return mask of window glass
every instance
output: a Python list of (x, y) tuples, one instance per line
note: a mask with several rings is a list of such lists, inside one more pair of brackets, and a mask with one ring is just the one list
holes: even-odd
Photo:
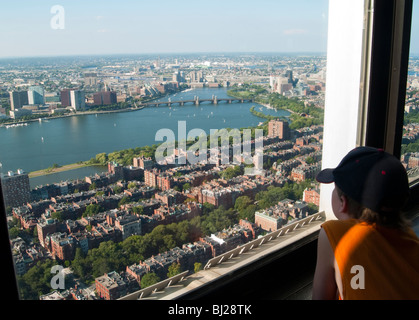
[(212, 258), (268, 233), (318, 212), (320, 190), (313, 178), (321, 167), (325, 95), (328, 6), (328, 0), (260, 1), (108, 1), (97, 2), (46, 1), (41, 5), (28, 0), (3, 4), (0, 14), (0, 33), (4, 44), (0, 53), (0, 170), (11, 244), (21, 299), (116, 299), (187, 270), (197, 272)]
[(413, 183), (418, 180), (419, 176), (419, 21), (418, 23), (419, 6), (418, 1), (413, 1), (413, 13), (412, 20), (411, 39), (409, 63), (407, 86), (407, 90), (404, 121), (402, 147), (402, 155), (401, 159), (407, 170), (409, 175), (409, 181)]

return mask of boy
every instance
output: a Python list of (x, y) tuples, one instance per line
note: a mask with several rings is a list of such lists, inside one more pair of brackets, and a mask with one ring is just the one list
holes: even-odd
[(401, 211), (409, 196), (409, 186), (406, 170), (397, 158), (381, 150), (369, 147), (360, 147), (349, 152), (335, 169), (326, 169), (320, 172), (316, 178), (320, 183), (335, 183), (335, 188), (332, 194), (332, 209), (338, 220), (328, 221), (323, 224), (319, 235), (317, 264), (313, 284), (313, 299), (341, 299), (345, 300), (388, 299), (419, 299), (419, 239), (401, 216)]

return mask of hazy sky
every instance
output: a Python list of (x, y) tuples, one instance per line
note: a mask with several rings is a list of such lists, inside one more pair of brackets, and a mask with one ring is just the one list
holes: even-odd
[[(142, 0), (20, 0), (10, 1), (0, 0), (0, 57), (73, 55), (84, 54), (145, 53), (220, 52), (326, 52), (327, 40), (328, 0), (159, 0), (146, 1)], [(64, 10), (64, 29), (53, 29), (50, 24), (55, 15), (50, 9), (55, 5), (60, 5)], [(415, 46), (412, 45), (412, 52), (419, 52), (419, 40), (416, 34)]]
[[(24, 56), (125, 53), (211, 52), (325, 52), (327, 47), (327, 22), (328, 0), (205, 0), (155, 0), (151, 1), (139, 0), (36, 0), (24, 0), (10, 1), (0, 0), (0, 39), (1, 43), (0, 56)], [(51, 7), (55, 5), (61, 5), (65, 11), (64, 29), (52, 29), (50, 23), (52, 18)]]

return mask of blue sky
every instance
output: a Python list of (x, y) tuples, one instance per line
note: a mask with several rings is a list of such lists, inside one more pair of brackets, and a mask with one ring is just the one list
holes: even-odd
[[(2, 42), (0, 57), (22, 56), (127, 53), (208, 52), (311, 52), (325, 52), (327, 47), (327, 20), (328, 0), (251, 0), (179, 0), (161, 1), (127, 0), (83, 0), (30, 0), (6, 1), (2, 0), (0, 10), (0, 38)], [(54, 15), (50, 12), (52, 5), (62, 5), (65, 11), (65, 26), (63, 30), (51, 29), (50, 22)]]
[[(326, 52), (327, 44), (327, 28), (328, 0), (177, 0), (146, 1), (142, 0), (28, 0), (8, 1), (2, 0), (0, 8), (0, 37), (2, 44), (0, 57), (31, 56), (47, 56), (89, 54), (215, 52)], [(53, 5), (61, 5), (65, 11), (65, 20), (64, 29), (52, 29), (50, 23), (54, 15), (50, 12)], [(419, 46), (414, 49), (419, 53)]]

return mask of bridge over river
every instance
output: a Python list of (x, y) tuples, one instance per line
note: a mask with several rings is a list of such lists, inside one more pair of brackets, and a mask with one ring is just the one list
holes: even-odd
[(175, 105), (183, 106), (186, 104), (200, 105), (202, 103), (208, 102), (215, 105), (219, 103), (243, 103), (252, 102), (255, 100), (251, 99), (229, 98), (224, 98), (220, 99), (213, 95), (211, 99), (200, 99), (199, 96), (194, 96), (194, 100), (189, 100), (171, 101), (171, 98), (167, 101), (163, 102), (152, 102), (142, 103), (138, 106), (141, 107), (149, 107), (170, 106), (168, 107)]

